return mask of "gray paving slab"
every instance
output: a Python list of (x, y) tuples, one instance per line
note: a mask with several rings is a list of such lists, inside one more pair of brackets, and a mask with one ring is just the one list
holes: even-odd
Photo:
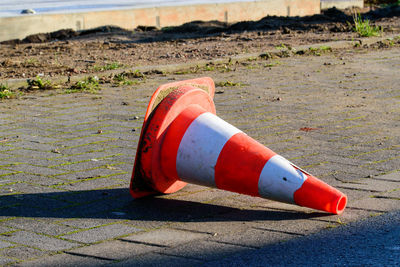
[(9, 264), (16, 262), (16, 260), (10, 258), (2, 257), (0, 255), (0, 264), (4, 265)]
[(4, 234), (0, 237), (4, 240), (12, 242), (19, 244), (26, 245), (44, 250), (53, 251), (58, 251), (75, 247), (79, 246), (79, 244), (75, 242), (66, 241), (61, 239), (55, 238), (40, 234), (36, 234), (31, 232), (23, 231), (17, 231), (10, 233)]
[(385, 192), (391, 190), (400, 189), (400, 184), (397, 182), (386, 181), (382, 181), (377, 179), (370, 179), (366, 178), (368, 179), (363, 179), (356, 182), (358, 183), (353, 183), (340, 186), (340, 188), (352, 189), (359, 190), (363, 190), (375, 192)]
[(77, 232), (61, 236), (63, 238), (80, 242), (85, 243), (93, 243), (104, 240), (115, 238), (129, 234), (135, 233), (136, 232), (140, 232), (141, 230), (128, 225), (120, 224), (110, 224), (112, 225), (98, 226), (98, 227), (86, 230), (78, 231)]
[(205, 262), (197, 259), (187, 258), (179, 256), (168, 255), (162, 254), (150, 253), (143, 255), (137, 256), (133, 258), (116, 263), (109, 264), (108, 266), (128, 267), (131, 266), (159, 266), (161, 267), (166, 265), (171, 266), (196, 266), (201, 265)]
[(161, 229), (157, 230), (151, 231), (145, 233), (141, 233), (121, 238), (121, 240), (128, 241), (133, 242), (131, 243), (145, 244), (162, 247), (173, 246), (184, 243), (199, 239), (203, 239), (210, 236), (206, 233), (194, 232), (186, 231), (171, 229)]
[[(253, 250), (254, 248), (245, 247), (236, 245), (219, 242), (205, 241), (200, 241), (196, 242), (186, 243), (185, 246), (180, 246), (169, 249), (163, 253), (170, 256), (177, 256), (204, 261), (214, 260), (224, 258), (236, 253), (241, 252), (248, 250)], [(218, 250), (218, 254), (214, 253)]]
[(120, 261), (129, 259), (133, 257), (161, 249), (158, 247), (149, 245), (123, 241), (119, 240), (113, 240), (90, 246), (86, 246), (71, 250), (68, 252), (77, 255), (104, 258), (116, 261)]
[(1, 250), (3, 248), (11, 247), (15, 245), (8, 242), (2, 241), (0, 241), (0, 246)]
[(47, 267), (60, 266), (58, 267), (65, 266), (100, 266), (105, 265), (110, 263), (110, 261), (102, 259), (82, 256), (66, 254), (65, 254), (54, 255), (56, 256), (43, 257), (39, 259), (32, 261), (27, 261), (20, 263), (14, 266), (21, 266), (32, 267), (30, 266), (39, 267), (45, 266)]
[(364, 198), (352, 203), (347, 207), (352, 208), (353, 208), (369, 210), (375, 212), (385, 212), (399, 210), (400, 200), (392, 199), (378, 198), (374, 197), (370, 197), (368, 198)]
[(52, 236), (56, 236), (71, 232), (76, 229), (69, 227), (65, 226), (47, 222), (49, 221), (42, 221), (38, 219), (24, 218), (17, 218), (8, 220), (4, 222), (0, 222), (0, 226), (1, 225), (12, 227), (15, 229), (25, 230), (40, 234), (44, 234)]
[(24, 246), (16, 246), (14, 245), (13, 247), (0, 250), (0, 255), (11, 258), (16, 259), (20, 261), (24, 260), (28, 260), (43, 257), (49, 254), (44, 251), (37, 249)]

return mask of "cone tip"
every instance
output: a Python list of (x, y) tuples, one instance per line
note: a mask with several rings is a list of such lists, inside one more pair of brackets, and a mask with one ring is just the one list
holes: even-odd
[(311, 175), (307, 175), (307, 178), (301, 187), (294, 193), (294, 197), (295, 203), (301, 206), (307, 207), (319, 210), (328, 212), (334, 214), (342, 214), (347, 204), (347, 196), (335, 188), (318, 179)]
[(342, 195), (339, 199), (337, 203), (335, 212), (334, 213), (339, 215), (342, 214), (347, 204), (347, 196), (343, 194)]

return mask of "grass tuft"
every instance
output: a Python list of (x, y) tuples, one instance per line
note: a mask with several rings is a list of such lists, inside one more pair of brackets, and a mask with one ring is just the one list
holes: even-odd
[(53, 84), (48, 80), (44, 80), (40, 77), (38, 76), (34, 79), (28, 79), (27, 81), (28, 87), (25, 89), (30, 90), (46, 90), (53, 89), (57, 88), (57, 86)]
[(7, 85), (0, 83), (0, 99), (8, 99), (14, 97), (14, 92), (12, 92), (7, 84), (5, 84)]
[(67, 88), (66, 93), (86, 92), (93, 93), (94, 93), (100, 89), (99, 84), (99, 79), (95, 76), (91, 76), (79, 81), (78, 81), (74, 84), (68, 89)]
[(380, 27), (370, 25), (370, 21), (367, 19), (362, 19), (361, 15), (356, 13), (353, 15), (353, 19), (354, 25), (353, 30), (358, 33), (361, 37), (365, 37), (380, 36), (380, 35), (382, 31)]

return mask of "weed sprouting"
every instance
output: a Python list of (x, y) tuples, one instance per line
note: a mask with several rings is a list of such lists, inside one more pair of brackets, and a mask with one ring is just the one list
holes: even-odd
[(52, 82), (48, 80), (44, 80), (39, 76), (38, 76), (34, 79), (28, 79), (27, 81), (28, 87), (25, 89), (30, 90), (45, 90), (54, 89), (59, 87), (51, 83)]
[(146, 79), (146, 78), (145, 74), (140, 71), (141, 70), (136, 69), (135, 71), (131, 72), (127, 72), (126, 75), (127, 77), (132, 78), (137, 78)]
[(309, 52), (314, 55), (317, 56), (321, 56), (322, 53), (328, 52), (332, 51), (332, 48), (329, 46), (323, 46), (325, 45), (318, 47), (309, 47)]
[(113, 77), (114, 86), (115, 85), (117, 86), (122, 85), (131, 85), (138, 82), (134, 81), (133, 81), (129, 79), (128, 78), (125, 72), (117, 74)]
[(23, 66), (27, 67), (31, 66), (35, 66), (39, 65), (39, 63), (38, 59), (34, 58), (29, 58), (25, 60), (22, 64)]
[(215, 69), (215, 67), (211, 64), (206, 64), (206, 66), (204, 68), (205, 71), (214, 71)]
[(285, 44), (281, 43), (280, 45), (276, 46), (275, 45), (275, 49), (281, 50), (284, 49), (288, 49), (288, 48)]
[(376, 26), (372, 26), (370, 25), (370, 21), (367, 19), (362, 19), (361, 15), (356, 13), (353, 16), (353, 20), (354, 24), (353, 31), (357, 32), (361, 37), (366, 37), (379, 36), (382, 31), (381, 27)]
[(67, 88), (66, 93), (85, 92), (94, 93), (100, 89), (99, 85), (99, 81), (98, 77), (94, 76), (91, 76), (79, 81), (78, 81), (74, 84), (68, 89)]
[(223, 82), (217, 82), (215, 85), (215, 86), (220, 87), (228, 87), (243, 86), (244, 84), (239, 82), (225, 81)]
[(276, 62), (269, 63), (265, 63), (264, 66), (265, 67), (274, 67), (279, 65), (282, 64), (280, 61), (274, 61)]
[(12, 92), (7, 84), (4, 84), (0, 83), (0, 99), (8, 99), (14, 97), (14, 92)]

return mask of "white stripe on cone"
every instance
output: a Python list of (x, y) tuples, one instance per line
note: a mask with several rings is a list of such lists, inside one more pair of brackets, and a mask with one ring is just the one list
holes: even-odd
[(275, 155), (267, 161), (260, 175), (258, 186), (260, 196), (266, 198), (283, 202), (296, 204), (293, 197), (295, 191), (299, 189), (307, 178), (300, 170), (295, 169), (289, 161), (279, 155)]
[(216, 187), (215, 180), (214, 169), (221, 151), (228, 140), (234, 135), (240, 132), (240, 130), (211, 113), (207, 112), (200, 115), (190, 124), (183, 137), (179, 146), (176, 163), (177, 173), (181, 180), (187, 182), (212, 187)]

